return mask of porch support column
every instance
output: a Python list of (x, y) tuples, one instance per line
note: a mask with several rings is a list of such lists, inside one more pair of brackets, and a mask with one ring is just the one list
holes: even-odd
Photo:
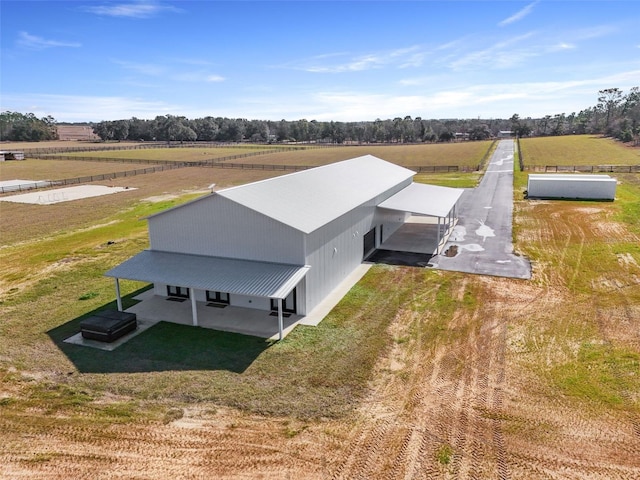
[(278, 307), (278, 320), (279, 336), (279, 340), (283, 340), (283, 318), (282, 303), (282, 299), (278, 297), (277, 301)]
[(117, 303), (117, 307), (118, 311), (123, 311), (122, 301), (120, 289), (119, 279), (116, 277), (115, 279), (114, 277), (115, 285), (116, 297)]
[(197, 308), (195, 295), (195, 291), (194, 287), (189, 289), (189, 294), (191, 301), (193, 326), (198, 326)]

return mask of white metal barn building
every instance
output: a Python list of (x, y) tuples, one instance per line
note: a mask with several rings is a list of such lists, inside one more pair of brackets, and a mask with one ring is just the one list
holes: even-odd
[(530, 174), (528, 178), (527, 194), (529, 198), (585, 199), (594, 200), (607, 200), (614, 201), (617, 183), (616, 179), (606, 175), (564, 174)]
[(106, 275), (115, 278), (118, 309), (122, 310), (118, 279), (138, 280), (153, 283), (155, 296), (189, 298), (192, 304), (193, 324), (198, 325), (196, 302), (214, 302), (226, 305), (277, 312), (280, 338), (282, 338), (282, 314), (288, 312), (303, 316), (309, 313), (373, 251), (402, 226), (409, 217), (414, 214), (437, 218), (438, 243), (443, 244), (455, 224), (456, 204), (463, 190), (411, 183), (415, 172), (367, 154), (361, 157), (211, 193), (193, 201), (148, 217), (150, 248), (108, 271)]

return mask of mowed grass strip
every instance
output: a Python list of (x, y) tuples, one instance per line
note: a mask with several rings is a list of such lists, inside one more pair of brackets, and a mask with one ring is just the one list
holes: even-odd
[(22, 161), (0, 162), (0, 181), (19, 179), (34, 181), (40, 181), (49, 180), (49, 181), (113, 173), (140, 169), (154, 166), (147, 164), (141, 165), (128, 163), (112, 162), (81, 162), (69, 160), (60, 160), (29, 159)]
[(8, 142), (2, 144), (2, 148), (6, 150), (23, 150), (27, 152), (30, 150), (35, 150), (51, 148), (64, 148), (75, 149), (79, 148), (88, 149), (100, 149), (106, 147), (116, 147), (135, 146), (140, 145), (140, 142), (130, 141), (104, 142), (83, 141), (71, 140), (51, 140), (53, 141), (31, 142)]
[[(60, 155), (80, 157), (111, 158), (151, 161), (155, 160), (187, 162), (192, 162), (221, 159), (232, 156), (248, 154), (262, 156), (261, 154), (271, 154), (274, 150), (286, 147), (280, 147), (264, 145), (260, 146), (216, 147), (212, 146), (206, 147), (188, 147), (156, 148), (132, 150), (114, 150), (90, 152), (79, 152), (61, 153)], [(245, 159), (243, 157), (237, 160), (240, 161)]]
[(570, 136), (559, 136), (528, 138), (522, 138), (520, 142), (525, 166), (579, 166), (618, 165), (640, 165), (640, 148), (631, 148), (611, 139), (589, 135), (572, 135)]

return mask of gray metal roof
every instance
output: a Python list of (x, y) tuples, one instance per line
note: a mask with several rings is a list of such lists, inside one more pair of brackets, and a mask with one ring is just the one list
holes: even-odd
[(446, 217), (457, 202), (464, 191), (463, 189), (438, 186), (426, 184), (413, 183), (380, 204), (379, 207), (388, 209), (438, 217)]
[(221, 190), (217, 194), (281, 222), (305, 233), (310, 233), (355, 208), (374, 198), (378, 195), (415, 175), (413, 171), (385, 161), (371, 155), (364, 156), (237, 187)]
[(272, 298), (285, 298), (305, 276), (310, 267), (207, 256), (145, 250), (105, 273), (105, 276), (156, 283), (161, 283), (205, 290)]

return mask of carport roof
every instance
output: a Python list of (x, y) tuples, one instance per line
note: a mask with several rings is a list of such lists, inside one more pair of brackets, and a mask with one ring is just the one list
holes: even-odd
[(285, 298), (305, 276), (310, 267), (236, 259), (146, 250), (105, 273), (105, 275), (110, 277), (180, 286), (205, 290), (271, 298)]
[(379, 207), (387, 209), (408, 212), (416, 214), (438, 217), (446, 217), (457, 203), (464, 190), (462, 189), (438, 186), (426, 184), (413, 183), (408, 186), (380, 204)]

